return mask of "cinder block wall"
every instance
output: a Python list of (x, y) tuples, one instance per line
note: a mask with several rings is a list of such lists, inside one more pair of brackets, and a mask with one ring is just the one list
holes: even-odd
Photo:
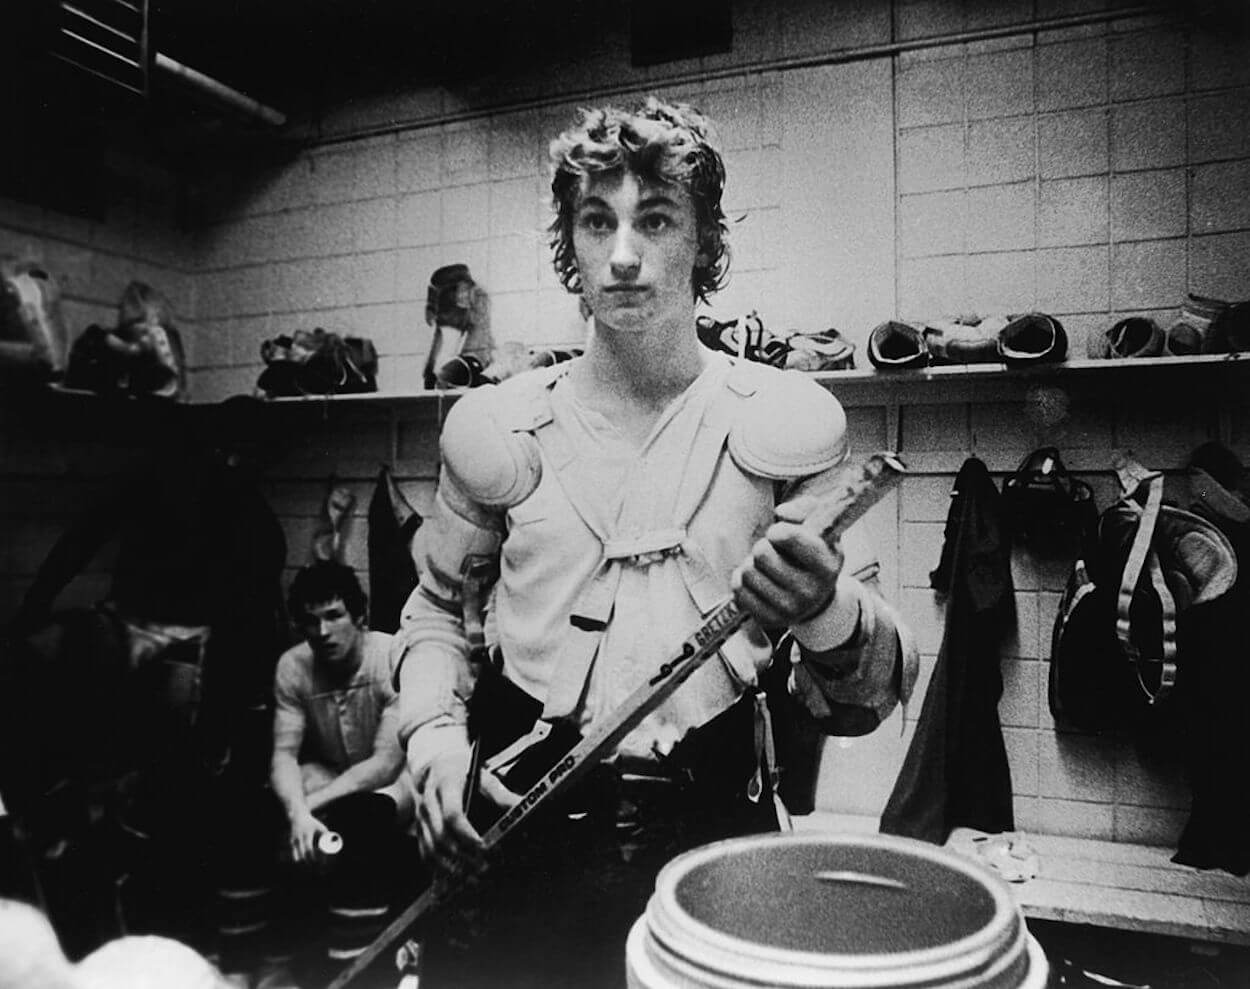
[[(128, 282), (141, 280), (163, 291), (173, 303), (187, 347), (195, 346), (193, 243), (180, 220), (181, 182), (164, 167), (114, 150), (100, 161), (98, 179), (105, 208), (100, 215), (78, 216), (0, 197), (0, 253), (39, 262), (57, 277), (62, 293), (62, 312), (71, 337), (77, 337), (89, 325), (115, 326), (118, 301)], [(77, 429), (62, 429), (60, 421), (39, 423), (36, 411), (9, 406), (0, 411), (0, 514), (6, 537), (0, 542), (0, 614), (6, 620), (67, 520), (100, 491), (100, 483), (141, 450), (142, 438), (104, 432), (97, 417), (86, 415)], [(102, 553), (66, 593), (65, 602), (97, 601), (107, 587), (108, 553)]]
[[(251, 390), (260, 369), (258, 344), (276, 333), (317, 326), (370, 335), (381, 350), (383, 391), (412, 391), (429, 342), (422, 309), (428, 276), (439, 264), (466, 261), (491, 296), (495, 337), (533, 344), (574, 342), (581, 332), (575, 306), (554, 281), (545, 244), (544, 145), (596, 91), (653, 91), (699, 104), (719, 123), (731, 177), (725, 201), (733, 224), (734, 278), (713, 307), (724, 318), (755, 308), (774, 329), (836, 327), (862, 346), (872, 325), (885, 317), (1043, 309), (1063, 319), (1075, 355), (1123, 314), (1143, 312), (1169, 324), (1188, 290), (1234, 299), (1250, 296), (1250, 223), (1244, 193), (1250, 158), (1250, 63), (1246, 42), (1173, 20), (1132, 18), (822, 65), (822, 53), (1099, 11), (1110, 5), (1091, 1), (755, 3), (736, 2), (734, 53), (649, 69), (629, 67), (627, 25), (606, 23), (599, 44), (553, 64), (504, 66), (482, 85), (401, 92), (342, 106), (319, 123), (328, 140), (280, 167), (225, 177), (221, 188), (202, 189), (206, 222), (187, 239), (193, 257), (195, 394), (204, 401)], [(1122, 387), (1073, 387), (1068, 418), (1049, 426), (1026, 416), (1032, 397), (1025, 382), (878, 391), (834, 388), (848, 404), (859, 449), (899, 446), (916, 473), (899, 496), (874, 511), (870, 524), (884, 559), (886, 586), (920, 633), (927, 677), (940, 644), (942, 605), (929, 588), (954, 473), (969, 454), (981, 456), (1000, 477), (1040, 442), (1054, 442), (1108, 502), (1111, 450), (1130, 445), (1150, 465), (1178, 469), (1197, 442), (1218, 436), (1250, 456), (1245, 401), (1190, 377), (1184, 405), (1159, 400), (1167, 385)], [(1169, 844), (1183, 819), (1188, 797), (1177, 766), (1145, 762), (1125, 739), (1055, 733), (1044, 700), (1049, 630), (1068, 560), (1038, 560), (1018, 552), (1013, 562), (1019, 622), (1004, 650), (1005, 695), (1001, 707), (1021, 828)], [(365, 569), (365, 509), (379, 465), (390, 462), (418, 507), (426, 507), (435, 477), (434, 440), (442, 410), (430, 399), (424, 405), (306, 406), (285, 418), (297, 448), (271, 475), (270, 494), (288, 529), (291, 566), (303, 563), (320, 501), (332, 476), (358, 494), (347, 543), (350, 561)], [(823, 809), (873, 814), (887, 794), (921, 708), (918, 700), (871, 738), (829, 743), (818, 799)], [(510, 100), (524, 108), (490, 110)]]

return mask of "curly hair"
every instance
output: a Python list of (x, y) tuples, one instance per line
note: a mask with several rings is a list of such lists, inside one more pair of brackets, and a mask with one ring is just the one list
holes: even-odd
[(697, 110), (685, 104), (670, 104), (651, 96), (639, 108), (631, 110), (614, 107), (581, 110), (577, 123), (550, 143), (549, 156), (552, 172), (552, 205), (556, 215), (549, 228), (555, 272), (566, 289), (575, 294), (582, 292), (573, 243), (573, 219), (584, 176), (625, 168), (646, 181), (680, 185), (688, 191), (694, 205), (700, 256), (692, 275), (693, 297), (706, 303), (709, 296), (725, 284), (729, 262), (728, 228), (721, 201), (726, 177), (723, 159), (713, 140), (709, 123)]
[(340, 599), (353, 619), (358, 621), (365, 616), (367, 599), (352, 568), (336, 561), (319, 560), (299, 570), (291, 583), (288, 596), (288, 610), (295, 623), (301, 623), (311, 607), (328, 603), (336, 599)]

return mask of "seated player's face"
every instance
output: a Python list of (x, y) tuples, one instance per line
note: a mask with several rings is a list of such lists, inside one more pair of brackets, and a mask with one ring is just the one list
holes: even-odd
[(360, 627), (340, 597), (330, 601), (308, 606), (301, 622), (301, 627), (317, 661), (331, 668), (343, 666), (352, 658), (360, 631)]
[(697, 222), (694, 207), (687, 191), (676, 185), (642, 180), (627, 169), (589, 175), (583, 182), (574, 213), (573, 243), (584, 296), (599, 325), (623, 332), (643, 330), (668, 323), (687, 323), (691, 318), (693, 303), (692, 278), (698, 254)]

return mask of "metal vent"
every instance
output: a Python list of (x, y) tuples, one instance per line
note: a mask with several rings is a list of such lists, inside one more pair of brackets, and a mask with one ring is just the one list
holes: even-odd
[(60, 0), (57, 11), (57, 28), (51, 51), (54, 56), (82, 70), (126, 90), (146, 96), (148, 85), (148, 0)]

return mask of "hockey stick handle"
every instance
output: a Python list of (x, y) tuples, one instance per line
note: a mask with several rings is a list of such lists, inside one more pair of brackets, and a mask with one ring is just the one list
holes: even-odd
[[(750, 617), (732, 598), (713, 610), (704, 622), (682, 644), (680, 649), (536, 782), (483, 836), (484, 850), (491, 851), (539, 807), (567, 789), (609, 754), (612, 749), (726, 643)], [(803, 524), (815, 530), (830, 545), (902, 480), (906, 468), (896, 455), (886, 452), (871, 455), (860, 467), (846, 470), (835, 488), (820, 499)], [(341, 989), (425, 914), (448, 898), (460, 885), (456, 876), (440, 877), (382, 931), (372, 944), (330, 983), (327, 989)]]

